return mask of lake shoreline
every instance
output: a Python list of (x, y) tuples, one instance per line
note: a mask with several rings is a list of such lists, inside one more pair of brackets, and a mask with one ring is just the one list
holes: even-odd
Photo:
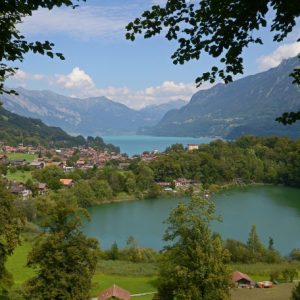
[[(223, 191), (232, 189), (237, 188), (256, 187), (257, 186), (285, 186), (281, 184), (277, 185), (276, 185), (268, 183), (254, 183), (244, 184), (229, 183), (219, 186), (217, 191), (208, 191), (210, 192), (210, 196), (213, 195), (217, 194)], [(127, 202), (154, 199), (156, 198), (151, 198), (144, 197), (140, 198), (135, 195), (128, 195), (128, 197), (117, 197), (107, 200), (102, 201), (92, 206), (100, 206), (106, 204), (120, 203)], [(157, 198), (176, 198), (198, 196), (202, 196), (203, 198), (204, 191), (199, 192), (192, 194), (194, 195), (189, 195), (184, 191), (176, 190), (176, 192), (162, 192)]]
[[(298, 248), (300, 241), (297, 229), (300, 225), (300, 190), (295, 188), (258, 183), (240, 186), (234, 185), (227, 185), (219, 192), (211, 195), (211, 200), (215, 203), (217, 215), (222, 215), (222, 223), (215, 222), (211, 224), (213, 232), (219, 232), (223, 239), (233, 239), (246, 242), (251, 226), (255, 224), (261, 240), (266, 246), (270, 236), (275, 240), (275, 247), (282, 255), (286, 255), (294, 248)], [(159, 250), (163, 248), (162, 236), (165, 229), (164, 221), (168, 218), (170, 211), (176, 207), (179, 202), (188, 204), (190, 198), (186, 195), (182, 196), (173, 194), (169, 197), (164, 195), (156, 199), (144, 199), (147, 201), (140, 201), (133, 196), (130, 201), (122, 199), (102, 205), (98, 205), (88, 208), (91, 218), (91, 223), (84, 221), (84, 232), (89, 236), (93, 236), (100, 240), (103, 247), (109, 249), (115, 240), (121, 247), (125, 245), (127, 239), (131, 234), (143, 246)], [(282, 223), (277, 220), (284, 220)]]

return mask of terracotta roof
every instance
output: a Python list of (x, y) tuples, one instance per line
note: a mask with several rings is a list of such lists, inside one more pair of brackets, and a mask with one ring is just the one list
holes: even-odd
[(60, 179), (60, 181), (64, 186), (68, 186), (72, 184), (73, 183), (73, 179)]
[(241, 279), (245, 279), (250, 282), (254, 282), (253, 281), (247, 274), (242, 273), (238, 271), (236, 271), (232, 273), (232, 280), (233, 282), (237, 282), (241, 280)]
[(104, 291), (99, 294), (98, 299), (99, 300), (104, 300), (112, 298), (110, 297), (115, 297), (122, 300), (129, 300), (130, 298), (130, 293), (114, 284), (113, 286)]

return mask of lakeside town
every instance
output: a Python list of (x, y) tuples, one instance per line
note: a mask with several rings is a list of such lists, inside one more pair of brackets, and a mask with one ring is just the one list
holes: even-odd
[[(72, 187), (76, 181), (72, 178), (68, 178), (68, 174), (76, 170), (80, 170), (85, 171), (93, 169), (103, 168), (108, 164), (112, 164), (120, 170), (128, 170), (131, 162), (135, 159), (139, 158), (141, 162), (146, 164), (158, 159), (160, 152), (157, 150), (149, 151), (145, 151), (140, 155), (135, 155), (131, 157), (124, 153), (122, 154), (105, 150), (100, 151), (92, 147), (87, 147), (53, 148), (27, 146), (20, 144), (15, 147), (0, 142), (1, 151), (0, 154), (0, 165), (5, 166), (12, 174), (18, 170), (22, 172), (29, 172), (40, 169), (52, 167), (63, 170), (65, 176), (59, 179), (62, 188)], [(2, 175), (7, 181), (7, 187), (11, 193), (23, 200), (27, 200), (33, 196), (33, 192), (24, 181), (20, 182), (13, 175), (11, 180), (4, 175)], [(164, 192), (176, 192), (176, 189), (186, 189), (191, 186), (196, 184), (195, 180), (183, 178), (178, 178), (171, 181), (157, 181), (156, 183)], [(36, 187), (37, 191), (36, 195), (46, 195), (49, 191), (49, 186), (44, 182), (38, 182)], [(188, 144), (186, 149), (189, 151), (198, 150), (199, 144)], [(207, 190), (204, 194), (205, 197), (210, 196)]]

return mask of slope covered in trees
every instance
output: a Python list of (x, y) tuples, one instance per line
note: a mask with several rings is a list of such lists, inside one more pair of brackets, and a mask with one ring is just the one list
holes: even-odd
[(284, 111), (288, 111), (292, 110), (296, 111), (300, 109), (300, 87), (292, 83), (292, 79), (289, 75), (295, 67), (299, 66), (299, 61), (297, 57), (284, 61), (277, 67), (265, 72), (243, 78), (227, 85), (219, 84), (208, 90), (200, 91), (194, 94), (189, 104), (178, 110), (173, 110), (166, 114), (164, 118), (154, 127), (141, 133), (162, 136), (220, 136), (228, 138), (235, 138), (245, 134), (249, 134), (265, 136), (270, 135), (278, 135), (289, 136), (295, 138), (300, 136), (299, 132), (300, 126), (298, 123), (293, 126), (284, 126), (274, 120)]
[(46, 125), (41, 121), (37, 119), (23, 117), (8, 111), (2, 107), (0, 107), (0, 141), (4, 142), (10, 145), (16, 145), (23, 142), (26, 146), (30, 144), (35, 146), (39, 145), (48, 146), (70, 147), (71, 146), (83, 146), (87, 145), (94, 146), (100, 149), (100, 150), (106, 148), (113, 151), (119, 151), (119, 149), (112, 145), (106, 145), (100, 137), (90, 138), (87, 140), (81, 136), (74, 137), (68, 134), (59, 127), (50, 127)]

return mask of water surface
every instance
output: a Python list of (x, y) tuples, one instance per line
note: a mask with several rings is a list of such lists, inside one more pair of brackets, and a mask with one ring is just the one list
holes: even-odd
[(120, 147), (121, 153), (126, 153), (130, 156), (143, 153), (144, 151), (148, 151), (159, 150), (159, 152), (163, 152), (166, 148), (174, 144), (178, 143), (183, 144), (186, 148), (187, 144), (190, 144), (194, 143), (199, 144), (204, 144), (208, 143), (213, 140), (213, 138), (203, 137), (199, 138), (185, 137), (160, 137), (137, 135), (133, 135), (129, 136), (103, 136), (104, 143), (111, 143), (119, 147)]
[[(240, 240), (246, 242), (252, 224), (256, 224), (259, 235), (262, 241), (267, 245), (270, 236), (274, 239), (276, 248), (283, 254), (287, 254), (293, 248), (300, 248), (300, 189), (296, 189), (285, 187), (262, 186), (258, 187), (237, 188), (225, 191), (215, 195), (213, 198), (217, 208), (217, 212), (223, 217), (223, 223), (212, 223), (213, 230), (219, 232), (223, 238), (231, 238)], [(89, 210), (92, 218), (91, 222), (85, 225), (85, 233), (98, 239), (103, 248), (109, 248), (115, 240), (119, 246), (124, 246), (128, 237), (131, 235), (135, 237), (141, 245), (154, 248), (160, 250), (164, 245), (162, 238), (166, 226), (162, 222), (167, 218), (170, 211), (173, 208), (180, 202), (188, 202), (189, 198), (161, 198), (157, 199), (141, 200), (109, 204), (94, 207)]]

